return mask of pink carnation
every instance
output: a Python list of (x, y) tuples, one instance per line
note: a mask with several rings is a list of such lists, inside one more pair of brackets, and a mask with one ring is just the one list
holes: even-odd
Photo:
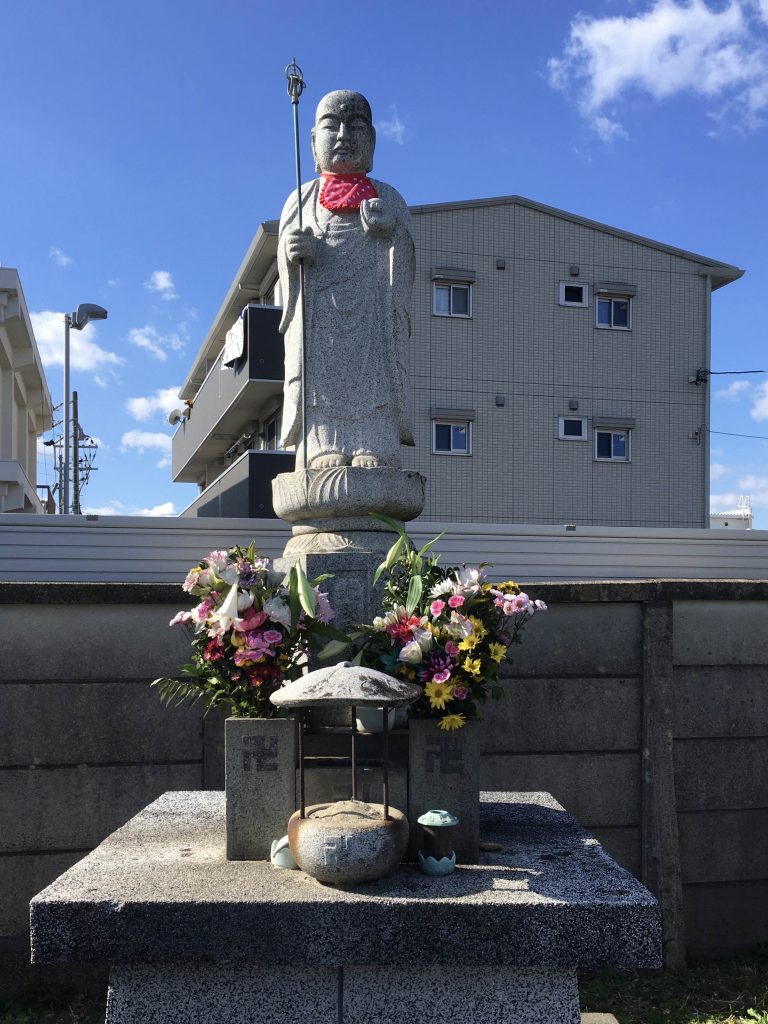
[(444, 601), (440, 599), (436, 599), (431, 603), (430, 607), (430, 611), (431, 615), (435, 618), (439, 617), (446, 605)]
[(447, 641), (445, 645), (445, 653), (451, 657), (456, 657), (459, 653), (459, 647), (452, 641)]
[(461, 595), (456, 594), (449, 597), (448, 603), (451, 608), (454, 609), (460, 608), (465, 602), (465, 598)]
[(450, 669), (446, 669), (434, 673), (432, 677), (432, 681), (438, 683), (442, 683), (446, 682), (450, 679), (451, 675)]
[(460, 686), (456, 686), (453, 690), (452, 696), (456, 699), (461, 700), (465, 700), (468, 694), (468, 689), (464, 687)]
[(256, 629), (266, 621), (268, 615), (263, 611), (256, 611), (251, 607), (245, 611), (240, 619), (235, 621), (234, 628), (240, 632), (245, 632)]
[(271, 645), (277, 645), (282, 644), (283, 636), (279, 631), (270, 629), (263, 633), (263, 638), (265, 642)]

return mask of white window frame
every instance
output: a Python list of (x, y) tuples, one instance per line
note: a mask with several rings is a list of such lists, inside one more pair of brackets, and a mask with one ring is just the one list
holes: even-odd
[[(471, 319), (473, 314), (473, 282), (456, 280), (457, 281), (450, 281), (441, 279), (432, 281), (432, 314), (436, 316), (466, 319)], [(468, 313), (458, 313), (452, 311), (453, 303), (453, 289), (460, 288), (467, 290), (467, 301)], [(437, 289), (448, 289), (449, 293), (449, 312), (437, 310)]]
[[(558, 435), (559, 439), (567, 441), (579, 441), (584, 442), (588, 441), (587, 430), (587, 417), (574, 416), (568, 415), (560, 415), (558, 418)], [(564, 424), (564, 420), (577, 420), (581, 422), (582, 426), (582, 432), (580, 436), (569, 435), (565, 433)]]
[[(573, 281), (561, 281), (559, 285), (559, 305), (577, 308), (585, 308), (589, 306), (589, 285), (585, 283)], [(577, 287), (582, 289), (582, 302), (573, 302), (566, 299), (565, 294), (565, 289), (572, 287)]]
[[(597, 461), (612, 462), (631, 462), (631, 440), (632, 428), (594, 427), (594, 458)], [(611, 448), (612, 454), (609, 456), (602, 456), (598, 454), (598, 437), (602, 434), (607, 434), (611, 435)], [(623, 434), (626, 438), (626, 451), (625, 455), (619, 456), (613, 454), (613, 435)]]
[[(450, 456), (471, 456), (472, 452), (472, 420), (452, 419), (441, 417), (436, 417), (432, 419), (432, 454)], [(466, 450), (450, 448), (452, 450), (438, 449), (436, 445), (436, 426), (464, 427), (466, 431), (467, 445)]]
[[(599, 329), (607, 330), (630, 331), (632, 328), (632, 313), (633, 297), (630, 295), (617, 293), (613, 294), (604, 293), (596, 295), (595, 306), (595, 326)], [(613, 323), (613, 306), (611, 305), (611, 324), (603, 324), (599, 322), (600, 301), (608, 301), (612, 303), (615, 301), (627, 302), (627, 325), (617, 325)]]

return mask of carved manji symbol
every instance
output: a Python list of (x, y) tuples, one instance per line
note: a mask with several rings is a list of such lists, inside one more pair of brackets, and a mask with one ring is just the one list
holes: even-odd
[(244, 737), (243, 742), (242, 765), (245, 772), (255, 771), (260, 772), (276, 772), (278, 768), (278, 759), (279, 742), (278, 737), (266, 737), (256, 736), (254, 737)]
[(346, 852), (347, 846), (347, 837), (343, 836), (330, 837), (325, 840), (323, 850), (324, 864), (327, 866), (336, 866), (338, 862), (338, 858), (340, 853)]
[(439, 741), (425, 746), (425, 769), (428, 774), (461, 774), (463, 770), (461, 743), (450, 736)]

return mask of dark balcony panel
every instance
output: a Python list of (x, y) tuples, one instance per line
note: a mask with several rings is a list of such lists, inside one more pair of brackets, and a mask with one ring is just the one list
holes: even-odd
[(295, 460), (294, 452), (249, 451), (228, 467), (216, 481), (212, 484), (181, 514), (185, 517), (241, 518), (276, 518), (273, 508), (271, 486), (273, 478), (280, 473), (293, 471)]
[(230, 447), (259, 416), (265, 405), (282, 394), (284, 373), (283, 340), (278, 329), (281, 316), (280, 307), (248, 305), (245, 318), (246, 353), (232, 365), (223, 365), (223, 351), (217, 358), (195, 397), (193, 407), (174, 435), (172, 449), (172, 478), (178, 482), (196, 482), (208, 466), (223, 456)]
[(249, 304), (245, 312), (244, 324), (245, 330), (245, 340), (248, 363), (248, 375), (251, 380), (284, 380), (284, 349), (282, 336), (279, 332), (279, 325), (282, 315), (282, 308)]

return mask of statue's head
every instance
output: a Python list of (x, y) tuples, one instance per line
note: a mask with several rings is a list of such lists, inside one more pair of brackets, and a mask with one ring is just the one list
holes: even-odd
[(333, 173), (368, 173), (372, 167), (376, 136), (369, 102), (359, 93), (347, 90), (337, 90), (323, 97), (317, 107), (315, 125), (311, 134), (316, 170)]

